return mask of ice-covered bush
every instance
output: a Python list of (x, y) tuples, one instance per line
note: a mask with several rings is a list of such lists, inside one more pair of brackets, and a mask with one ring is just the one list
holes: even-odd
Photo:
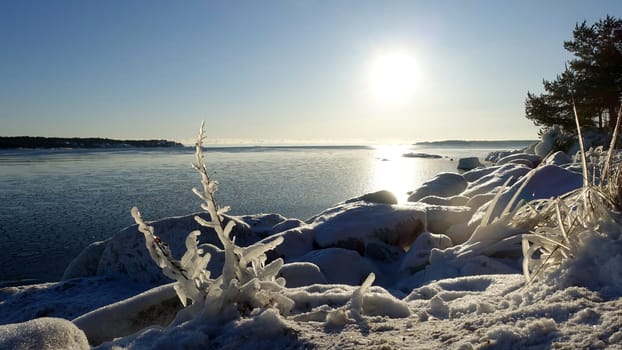
[(283, 239), (276, 239), (268, 243), (259, 243), (246, 247), (238, 247), (231, 236), (231, 231), (235, 224), (233, 220), (224, 225), (222, 216), (229, 208), (222, 208), (217, 205), (214, 195), (217, 189), (217, 182), (209, 177), (202, 152), (202, 146), (204, 139), (204, 129), (202, 124), (196, 144), (196, 162), (193, 166), (201, 176), (202, 190), (192, 189), (202, 201), (201, 207), (208, 212), (210, 220), (205, 220), (196, 215), (195, 219), (200, 225), (213, 229), (224, 247), (225, 259), (222, 273), (217, 279), (210, 279), (210, 273), (206, 268), (211, 255), (202, 251), (197, 244), (200, 231), (193, 231), (187, 237), (185, 242), (187, 250), (180, 260), (176, 260), (171, 254), (166, 244), (155, 235), (154, 228), (144, 222), (137, 208), (132, 208), (131, 213), (145, 237), (145, 244), (152, 258), (162, 270), (165, 275), (177, 281), (174, 287), (183, 305), (187, 305), (189, 299), (190, 305), (180, 312), (175, 323), (179, 323), (199, 316), (213, 320), (234, 318), (257, 309), (275, 308), (283, 315), (289, 314), (294, 302), (282, 293), (285, 283), (285, 279), (276, 277), (283, 264), (283, 259), (277, 259), (268, 264), (265, 253), (282, 243)]

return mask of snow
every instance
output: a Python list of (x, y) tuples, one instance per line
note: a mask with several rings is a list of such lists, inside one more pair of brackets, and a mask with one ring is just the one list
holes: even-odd
[(44, 317), (21, 323), (11, 324), (0, 326), (0, 349), (26, 350), (35, 349), (41, 350), (86, 349), (90, 348), (86, 337), (82, 331), (71, 322), (60, 318), (54, 318)]
[[(231, 283), (213, 290), (208, 298), (183, 309), (174, 285), (154, 263), (136, 226), (125, 228), (111, 238), (88, 246), (69, 266), (61, 282), (0, 288), (0, 349), (169, 349), (174, 348), (197, 349), (316, 349), (541, 348), (622, 348), (622, 228), (611, 219), (584, 233), (583, 248), (554, 271), (527, 285), (521, 266), (523, 261), (520, 239), (531, 217), (517, 212), (517, 200), (547, 199), (581, 187), (582, 177), (566, 164), (572, 158), (562, 153), (544, 158), (518, 150), (494, 155), (491, 166), (458, 174), (440, 174), (412, 192), (416, 201), (398, 205), (388, 193), (379, 192), (356, 197), (334, 205), (305, 222), (275, 214), (255, 214), (236, 217), (223, 215), (225, 222), (236, 222), (231, 235), (235, 240), (238, 269), (223, 276), (230, 253), (214, 231), (195, 222), (195, 214), (149, 222), (174, 257), (181, 257), (188, 247), (211, 255), (207, 267), (212, 279), (232, 278)], [(193, 230), (200, 230), (199, 242), (185, 239)], [(548, 146), (546, 137), (536, 150), (541, 153)], [(246, 270), (246, 258), (254, 261)]]
[(440, 173), (430, 180), (426, 181), (418, 188), (409, 195), (408, 200), (410, 202), (415, 202), (425, 197), (429, 196), (448, 197), (460, 194), (466, 187), (468, 183), (460, 174), (452, 173)]

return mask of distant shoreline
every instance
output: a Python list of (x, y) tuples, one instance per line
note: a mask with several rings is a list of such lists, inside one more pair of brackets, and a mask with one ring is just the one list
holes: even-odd
[(495, 148), (499, 146), (507, 147), (510, 146), (510, 147), (523, 148), (539, 141), (537, 140), (475, 140), (471, 141), (463, 140), (445, 140), (443, 141), (431, 141), (417, 142), (413, 144), (416, 146), (439, 147), (464, 147), (475, 148), (479, 147), (484, 148)]
[(119, 140), (103, 138), (70, 138), (48, 137), (32, 137), (28, 136), (4, 137), (0, 137), (0, 149), (50, 149), (67, 148), (71, 149), (75, 148), (82, 149), (111, 148), (145, 148), (164, 147), (168, 148), (173, 147), (183, 147), (182, 143), (166, 140)]

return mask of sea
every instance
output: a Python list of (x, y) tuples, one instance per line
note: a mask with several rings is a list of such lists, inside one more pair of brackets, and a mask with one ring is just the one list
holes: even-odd
[[(125, 227), (134, 224), (129, 210), (135, 205), (147, 221), (200, 212), (200, 201), (190, 189), (200, 186), (200, 176), (191, 166), (195, 159), (193, 146), (171, 148), (66, 149), (36, 150), (28, 149), (0, 150), (0, 284), (54, 281), (60, 279), (66, 267), (89, 243), (106, 239)], [(393, 191), (401, 203), (406, 201), (408, 193), (441, 172), (457, 172), (458, 158), (474, 156), (482, 158), (494, 150), (511, 150), (527, 146), (531, 141), (499, 142), (467, 143), (454, 142), (413, 145), (341, 146), (294, 146), (254, 147), (247, 146), (207, 147), (204, 151), (208, 172), (220, 183), (216, 198), (220, 206), (232, 206), (231, 214), (278, 213), (286, 217), (305, 219), (347, 199), (380, 190)], [(438, 157), (405, 157), (409, 152)]]

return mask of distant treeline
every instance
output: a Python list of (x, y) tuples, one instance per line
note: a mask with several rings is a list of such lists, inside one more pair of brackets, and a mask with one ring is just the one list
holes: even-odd
[(118, 140), (102, 138), (67, 138), (43, 137), (17, 136), (19, 137), (0, 137), (0, 149), (17, 148), (108, 148), (150, 147), (183, 147), (181, 143), (165, 140)]

